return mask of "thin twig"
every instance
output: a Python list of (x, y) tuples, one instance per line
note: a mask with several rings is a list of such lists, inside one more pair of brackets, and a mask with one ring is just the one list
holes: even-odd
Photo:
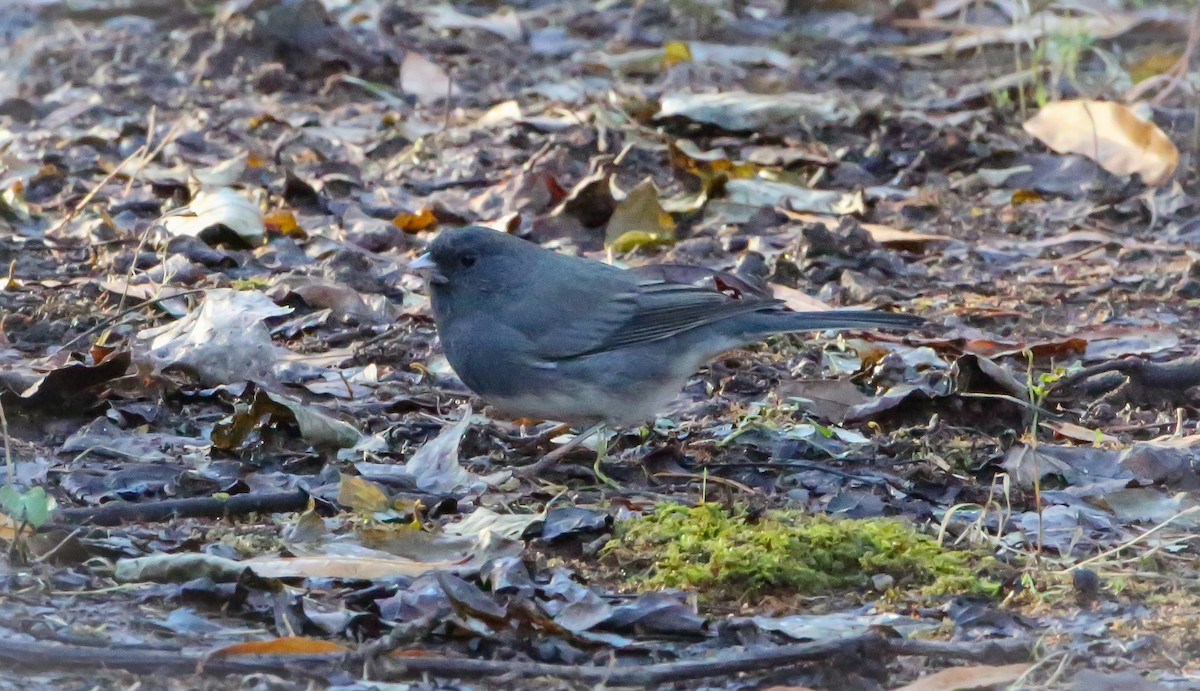
[(2, 402), (0, 402), (0, 432), (3, 436), (5, 463), (8, 483), (11, 485), (16, 481), (14, 464), (12, 460), (10, 438), (7, 421)]
[(169, 295), (161, 296), (145, 300), (125, 309), (104, 322), (98, 324), (79, 334), (65, 343), (59, 350), (63, 350), (94, 333), (115, 326), (127, 315), (150, 305), (177, 297), (205, 293), (208, 289), (192, 289), (173, 293)]
[(1073, 570), (1106, 558), (1128, 548), (1144, 540), (1182, 518), (1200, 512), (1200, 506), (1194, 506), (1177, 513), (1138, 536), (1101, 553), (1077, 563), (1073, 564), (1062, 570), (1059, 574), (1064, 575)]
[(133, 152), (123, 160), (95, 186), (85, 194), (83, 198), (50, 230), (45, 234), (49, 236), (55, 236), (89, 203), (102, 188), (117, 176), (126, 165), (139, 155), (141, 148)]

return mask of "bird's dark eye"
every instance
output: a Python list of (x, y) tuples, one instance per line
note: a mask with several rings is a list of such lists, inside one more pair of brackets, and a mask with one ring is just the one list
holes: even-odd
[(460, 261), (461, 265), (465, 268), (469, 268), (475, 265), (477, 261), (477, 256), (471, 253), (467, 253), (460, 256)]

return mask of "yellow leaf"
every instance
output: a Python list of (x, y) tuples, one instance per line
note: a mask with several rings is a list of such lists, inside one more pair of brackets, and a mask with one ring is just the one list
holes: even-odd
[(672, 41), (664, 44), (663, 64), (666, 68), (684, 62), (692, 62), (692, 57), (691, 50), (685, 42), (677, 41)]
[(390, 508), (390, 501), (387, 495), (378, 484), (353, 475), (341, 474), (337, 503), (359, 512), (370, 513), (385, 511)]
[(1034, 190), (1028, 189), (1017, 189), (1012, 193), (1011, 203), (1015, 205), (1044, 201), (1044, 197)]
[(1132, 61), (1126, 68), (1133, 83), (1136, 84), (1146, 79), (1162, 74), (1174, 66), (1179, 61), (1180, 53), (1176, 51), (1169, 51), (1165, 52), (1154, 52)]
[(664, 238), (658, 234), (641, 231), (627, 231), (611, 243), (610, 247), (616, 252), (622, 253), (645, 247), (651, 247), (664, 244), (670, 244), (671, 240)]
[(674, 242), (676, 225), (674, 220), (662, 207), (658, 198), (658, 191), (650, 178), (646, 178), (625, 197), (617, 206), (609, 220), (606, 232), (606, 243), (616, 251), (625, 251), (650, 244), (670, 244)]

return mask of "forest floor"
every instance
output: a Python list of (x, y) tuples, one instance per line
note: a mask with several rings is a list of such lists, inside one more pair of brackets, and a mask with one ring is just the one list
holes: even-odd
[[(1051, 2), (1034, 9), (1005, 0), (808, 3), (632, 0), (432, 4), (362, 0), (61, 2), (21, 0), (0, 17), (0, 543), (1, 689), (585, 688), (878, 689), (1200, 689), (1200, 173), (1199, 13), (1191, 3)], [(670, 275), (733, 293), (769, 291), (795, 309), (862, 306), (921, 314), (929, 323), (910, 333), (853, 331), (781, 337), (725, 355), (701, 371), (657, 421), (608, 433), (597, 476), (593, 446), (536, 479), (512, 473), (570, 438), (554, 421), (510, 420), (469, 395), (440, 352), (423, 279), (404, 270), (440, 230), (473, 223), (509, 231), (552, 249), (626, 265), (695, 264)]]

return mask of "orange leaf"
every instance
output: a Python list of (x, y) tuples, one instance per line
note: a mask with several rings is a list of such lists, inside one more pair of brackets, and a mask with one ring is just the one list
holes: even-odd
[(263, 219), (264, 227), (268, 230), (284, 236), (299, 236), (303, 238), (304, 234), (301, 230), (297, 220), (291, 210), (279, 209), (266, 214)]
[(396, 215), (392, 222), (394, 225), (407, 232), (412, 233), (428, 230), (437, 225), (437, 218), (429, 207), (425, 207), (414, 213), (400, 213)]
[(241, 655), (287, 654), (317, 654), (346, 652), (348, 648), (337, 643), (330, 641), (301, 637), (285, 637), (268, 640), (243, 642), (218, 649), (210, 653), (210, 657)]

